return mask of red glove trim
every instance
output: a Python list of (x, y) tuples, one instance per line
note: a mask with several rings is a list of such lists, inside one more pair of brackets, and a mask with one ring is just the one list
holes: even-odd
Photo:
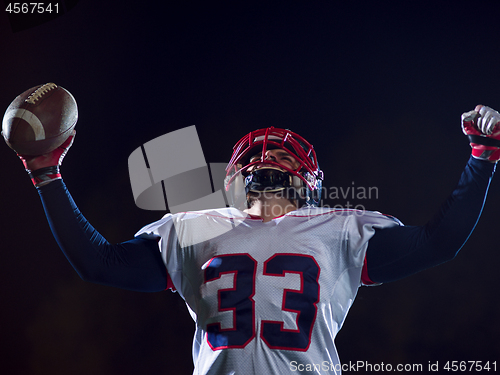
[(31, 179), (32, 183), (36, 186), (38, 186), (45, 182), (47, 182), (52, 181), (52, 180), (61, 178), (61, 175), (58, 166), (51, 166), (53, 167), (48, 167), (42, 168), (32, 172), (29, 172), (29, 176)]

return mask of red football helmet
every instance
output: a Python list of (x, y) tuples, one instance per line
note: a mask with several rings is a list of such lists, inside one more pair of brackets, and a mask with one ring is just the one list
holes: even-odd
[[(288, 130), (271, 127), (250, 132), (237, 142), (233, 149), (232, 157), (226, 169), (225, 189), (229, 196), (230, 204), (237, 207), (242, 205), (248, 192), (274, 192), (286, 190), (290, 199), (298, 199), (301, 205), (317, 206), (320, 200), (323, 176), (323, 172), (319, 168), (315, 152), (313, 146), (301, 136)], [(299, 166), (295, 169), (291, 169), (277, 162), (265, 159), (266, 151), (279, 148), (285, 151), (296, 159)], [(259, 155), (259, 159), (251, 161), (255, 155)]]

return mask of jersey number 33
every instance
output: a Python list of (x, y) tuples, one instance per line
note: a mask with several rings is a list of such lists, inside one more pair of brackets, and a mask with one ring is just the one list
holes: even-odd
[[(320, 269), (314, 258), (306, 255), (285, 253), (280, 253), (272, 256), (264, 262), (263, 275), (278, 277), (284, 277), (286, 273), (297, 273), (300, 277), (300, 290), (284, 289), (283, 294), (282, 310), (296, 313), (296, 329), (284, 329), (284, 321), (271, 321), (262, 316), (260, 337), (270, 349), (276, 349), (306, 351), (310, 345), (312, 329), (316, 318), (317, 306), (319, 299), (319, 286), (318, 282)], [(213, 351), (228, 348), (243, 348), (256, 337), (255, 303), (254, 299), (257, 261), (248, 254), (228, 254), (214, 257), (209, 262), (204, 271), (204, 282), (207, 283), (218, 279), (225, 274), (234, 274), (234, 282), (232, 288), (218, 290), (217, 302), (219, 312), (232, 311), (233, 317), (233, 324), (231, 328), (223, 329), (220, 323), (208, 324), (206, 329), (208, 342)]]

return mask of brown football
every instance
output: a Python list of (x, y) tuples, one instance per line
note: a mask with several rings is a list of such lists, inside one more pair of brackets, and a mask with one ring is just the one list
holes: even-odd
[(62, 144), (72, 133), (78, 118), (78, 111), (75, 99), (67, 90), (53, 83), (49, 83), (28, 89), (14, 99), (5, 112), (2, 123), (2, 134), (8, 146), (21, 155), (40, 155), (50, 152)]

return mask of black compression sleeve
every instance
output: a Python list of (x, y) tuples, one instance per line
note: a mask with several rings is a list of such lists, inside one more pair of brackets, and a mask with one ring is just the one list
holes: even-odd
[(83, 280), (130, 290), (151, 292), (165, 290), (167, 283), (167, 275), (165, 267), (160, 255), (157, 241), (153, 239), (136, 238), (130, 241), (117, 244), (111, 244), (99, 233), (93, 228), (79, 210), (62, 180), (55, 180), (49, 184), (42, 186), (38, 190), (50, 227), (57, 242), (67, 258)]
[(366, 257), (368, 275), (373, 282), (387, 282), (397, 280), (454, 258), (465, 243), (472, 232), (481, 214), (491, 179), (495, 169), (495, 164), (485, 161), (478, 160), (471, 157), (468, 162), (456, 188), (443, 205), (438, 213), (424, 226), (399, 226), (381, 229), (377, 229), (374, 236), (370, 239)]

